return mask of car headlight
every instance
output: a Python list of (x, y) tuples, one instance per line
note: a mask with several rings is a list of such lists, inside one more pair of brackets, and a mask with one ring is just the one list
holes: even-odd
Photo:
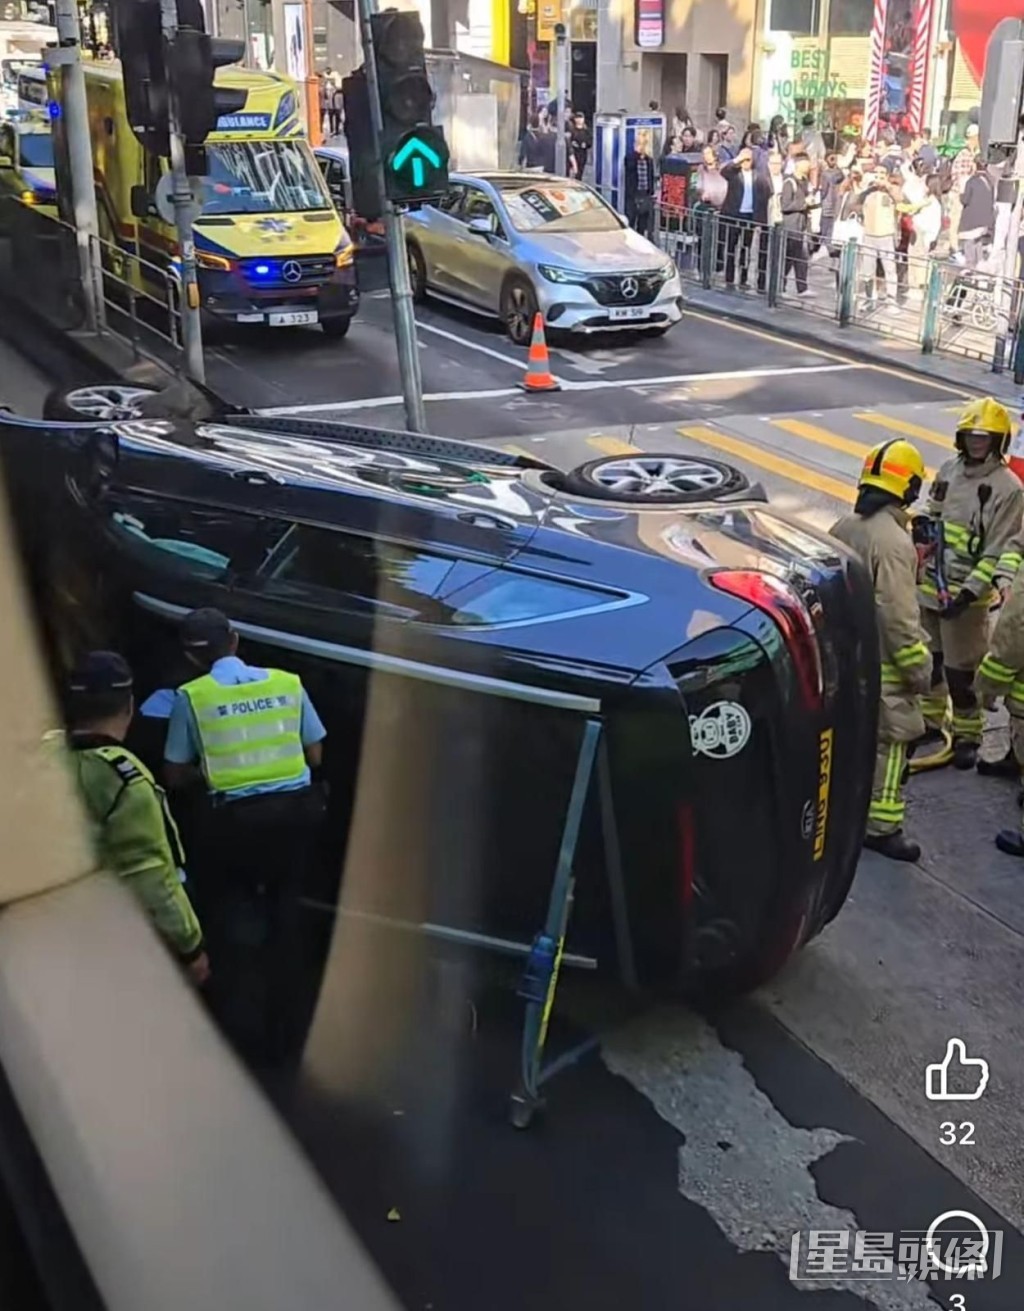
[(590, 274), (560, 267), (539, 264), (538, 269), (542, 276), (549, 281), (566, 284), (582, 284), (588, 281)]
[(233, 266), (232, 261), (229, 259), (214, 253), (196, 250), (195, 255), (197, 267), (221, 271), (231, 271)]
[(334, 253), (335, 265), (337, 269), (348, 267), (353, 263), (355, 256), (355, 246), (353, 242), (349, 241), (348, 243), (338, 248)]
[(666, 282), (677, 275), (678, 270), (675, 264), (672, 260), (668, 260), (656, 271), (662, 283)]

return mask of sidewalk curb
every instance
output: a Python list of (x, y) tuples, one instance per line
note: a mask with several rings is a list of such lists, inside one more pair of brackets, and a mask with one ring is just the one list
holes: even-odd
[[(937, 368), (928, 368), (923, 361), (929, 359), (960, 367), (960, 363), (942, 355), (925, 356), (919, 351), (907, 358), (900, 355), (895, 358), (854, 342), (838, 342), (814, 332), (812, 327), (788, 323), (773, 325), (771, 319), (740, 306), (723, 306), (717, 301), (704, 301), (701, 289), (685, 296), (684, 316), (687, 309), (697, 310), (746, 327), (756, 328), (784, 340), (793, 340), (820, 350), (842, 353), (859, 362), (898, 370), (930, 382), (980, 395), (995, 395), (1014, 410), (1019, 408), (1022, 389), (1012, 382), (1012, 373), (997, 374), (986, 368), (986, 377), (991, 383), (968, 380), (941, 374)], [(828, 322), (835, 331), (845, 332), (834, 319)]]

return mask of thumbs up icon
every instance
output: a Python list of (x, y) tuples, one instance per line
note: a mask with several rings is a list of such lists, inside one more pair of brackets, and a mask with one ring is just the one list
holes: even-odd
[[(989, 1081), (989, 1063), (984, 1059), (967, 1057), (965, 1042), (959, 1038), (952, 1038), (948, 1040), (945, 1055), (941, 1062), (926, 1066), (926, 1095), (929, 1100), (940, 1101), (963, 1101), (980, 1099)], [(966, 1086), (969, 1091), (950, 1091), (950, 1072), (955, 1076), (955, 1086)]]

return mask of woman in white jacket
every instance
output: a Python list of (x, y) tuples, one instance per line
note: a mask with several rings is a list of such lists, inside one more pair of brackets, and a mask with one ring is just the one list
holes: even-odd
[(924, 196), (912, 214), (913, 233), (909, 251), (909, 286), (914, 293), (920, 294), (927, 283), (930, 266), (930, 256), (941, 234), (943, 221), (942, 186), (941, 180), (937, 174), (931, 174), (925, 180)]

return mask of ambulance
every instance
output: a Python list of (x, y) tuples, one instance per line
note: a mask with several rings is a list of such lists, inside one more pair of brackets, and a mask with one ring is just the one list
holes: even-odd
[(52, 135), (48, 116), (43, 113), (31, 116), (23, 115), (15, 120), (0, 123), (0, 196), (15, 198), (23, 204), (41, 209), (49, 214), (56, 215), (56, 186)]
[[(231, 67), (216, 70), (217, 86), (247, 92), (244, 110), (222, 116), (206, 143), (208, 174), (197, 181), (194, 233), (202, 316), (212, 322), (277, 326), (318, 325), (327, 337), (344, 338), (360, 303), (352, 244), (305, 138), (300, 99), (294, 83), (279, 74)], [(117, 278), (165, 303), (168, 280), (180, 282), (180, 262), (168, 163), (145, 150), (129, 127), (120, 63), (106, 61), (84, 64), (100, 229), (105, 265)]]

